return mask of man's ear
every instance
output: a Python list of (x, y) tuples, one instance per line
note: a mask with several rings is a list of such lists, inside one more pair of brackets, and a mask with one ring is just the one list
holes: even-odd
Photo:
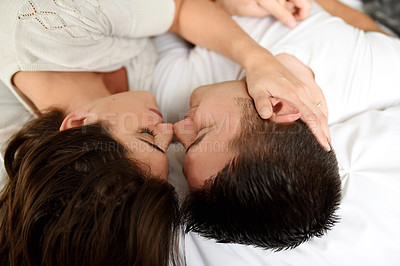
[(270, 98), (271, 103), (273, 107), (273, 114), (270, 119), (275, 122), (278, 123), (286, 123), (293, 122), (299, 119), (301, 115), (297, 106), (292, 103), (291, 102), (284, 99), (278, 98)]
[(79, 109), (69, 114), (63, 121), (60, 127), (59, 131), (62, 131), (76, 127), (79, 127), (85, 125), (85, 120), (88, 116), (89, 114), (88, 110), (84, 109)]

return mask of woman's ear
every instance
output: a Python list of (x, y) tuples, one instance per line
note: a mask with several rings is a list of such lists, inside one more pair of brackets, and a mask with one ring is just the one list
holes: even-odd
[(271, 103), (273, 107), (273, 114), (270, 119), (275, 122), (278, 123), (286, 123), (293, 122), (299, 119), (301, 115), (297, 106), (292, 103), (291, 102), (284, 99), (276, 98), (270, 98)]
[(79, 127), (85, 125), (85, 119), (88, 118), (89, 114), (88, 110), (84, 109), (79, 109), (69, 114), (63, 121), (60, 127), (59, 131), (62, 131), (76, 127)]

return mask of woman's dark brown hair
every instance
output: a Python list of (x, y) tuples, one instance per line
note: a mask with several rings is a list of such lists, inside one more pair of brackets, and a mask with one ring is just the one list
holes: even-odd
[(5, 153), (5, 165), (8, 177), (8, 181), (0, 196), (0, 205), (3, 215), (0, 231), (0, 264), (17, 266), (26, 265), (159, 265), (179, 264), (178, 250), (179, 238), (179, 216), (177, 198), (173, 187), (166, 182), (151, 175), (144, 165), (130, 158), (126, 149), (109, 134), (105, 126), (95, 124), (59, 132), (59, 128), (64, 116), (61, 111), (54, 110), (30, 122), (11, 139)]

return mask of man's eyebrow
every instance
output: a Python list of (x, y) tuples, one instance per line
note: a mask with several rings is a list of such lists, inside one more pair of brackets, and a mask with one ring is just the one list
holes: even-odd
[(166, 153), (158, 146), (144, 139), (140, 138), (138, 138), (139, 140), (145, 143), (151, 147), (164, 154)]
[(186, 153), (188, 153), (191, 148), (195, 147), (195, 146), (200, 144), (200, 143), (204, 138), (207, 134), (209, 132), (207, 132), (203, 134), (192, 142), (186, 150)]

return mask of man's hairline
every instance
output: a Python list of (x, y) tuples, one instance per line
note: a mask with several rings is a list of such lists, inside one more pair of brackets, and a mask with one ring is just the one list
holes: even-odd
[[(221, 171), (232, 164), (237, 157), (239, 155), (240, 155), (237, 145), (234, 145), (234, 142), (240, 138), (242, 136), (244, 119), (247, 111), (247, 105), (243, 104), (244, 101), (248, 102), (253, 100), (250, 99), (252, 98), (240, 97), (235, 97), (234, 100), (236, 100), (236, 104), (240, 107), (242, 112), (240, 118), (240, 126), (237, 128), (241, 130), (235, 134), (229, 141), (228, 139), (228, 147), (233, 149), (234, 152), (236, 152), (230, 160), (215, 174), (209, 177), (205, 178), (204, 182), (200, 189), (202, 189), (206, 186), (209, 181), (215, 182), (215, 178), (218, 176)], [(187, 175), (185, 171), (184, 165), (182, 165), (182, 171), (187, 181)], [(186, 157), (188, 152), (190, 151), (191, 145), (190, 145), (186, 151), (185, 156)], [(203, 140), (208, 131), (201, 136)], [(198, 145), (199, 145), (201, 141), (200, 140), (197, 144)]]

